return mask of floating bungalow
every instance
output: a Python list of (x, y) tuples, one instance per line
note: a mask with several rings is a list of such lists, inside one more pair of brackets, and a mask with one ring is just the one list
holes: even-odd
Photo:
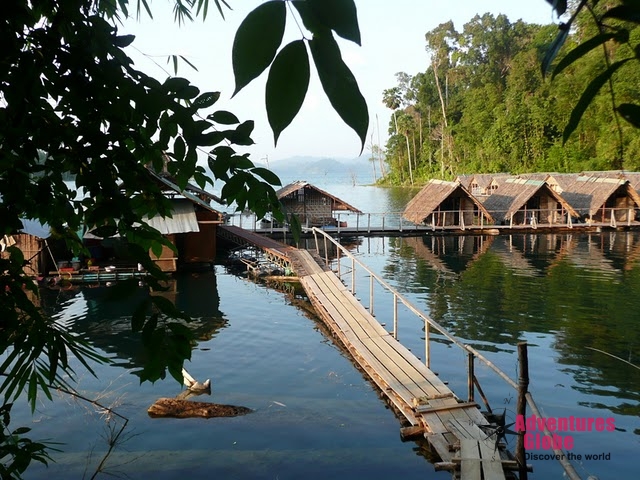
[(504, 225), (528, 225), (534, 228), (541, 224), (548, 226), (571, 225), (572, 218), (579, 218), (578, 214), (569, 202), (549, 187), (546, 181), (512, 177), (504, 180), (493, 194), (484, 199), (483, 205), (497, 221)]
[(561, 195), (567, 202), (571, 204), (587, 223), (609, 223), (615, 227), (619, 221), (630, 223), (636, 219), (636, 209), (640, 207), (640, 195), (627, 179), (621, 178), (591, 175), (579, 175), (574, 178), (572, 182), (565, 185)]
[[(171, 217), (164, 217), (157, 215), (152, 218), (145, 219), (145, 223), (155, 228), (167, 238), (177, 248), (177, 253), (167, 246), (163, 246), (162, 253), (158, 256), (150, 252), (151, 257), (164, 272), (176, 272), (180, 266), (190, 266), (213, 263), (216, 256), (217, 246), (216, 242), (218, 225), (224, 223), (224, 214), (211, 207), (211, 201), (222, 202), (219, 198), (191, 184), (182, 189), (176, 183), (167, 173), (158, 173), (148, 168), (150, 179), (158, 184), (163, 194), (170, 200), (172, 206)], [(116, 245), (119, 239), (103, 239), (90, 233), (84, 234), (84, 240), (97, 263), (113, 264), (117, 267), (131, 267), (113, 259), (118, 257)]]
[(478, 199), (476, 199), (461, 183), (432, 179), (408, 204), (403, 213), (404, 218), (416, 224), (429, 224), (435, 227), (452, 227), (464, 229), (468, 225), (489, 225), (494, 223), (494, 218)]
[[(287, 215), (294, 214), (299, 218), (301, 224), (308, 227), (337, 226), (338, 222), (334, 216), (335, 212), (363, 213), (353, 206), (329, 193), (305, 181), (296, 181), (281, 188), (276, 193)], [(346, 227), (346, 224), (340, 226)]]

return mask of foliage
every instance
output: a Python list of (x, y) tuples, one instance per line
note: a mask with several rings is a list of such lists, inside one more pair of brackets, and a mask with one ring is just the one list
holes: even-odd
[[(283, 219), (273, 186), (281, 183), (271, 171), (258, 167), (236, 149), (252, 145), (253, 120), (240, 121), (233, 113), (214, 109), (220, 92), (202, 91), (183, 77), (171, 76), (160, 81), (138, 70), (127, 53), (135, 37), (118, 34), (117, 23), (130, 16), (130, 9), (135, 3), (138, 13), (152, 14), (149, 0), (64, 0), (6, 0), (0, 26), (0, 206), (0, 236), (19, 232), (24, 219), (34, 219), (49, 226), (55, 239), (63, 240), (74, 256), (86, 253), (77, 232), (87, 228), (106, 238), (117, 234), (127, 240), (127, 254), (151, 273), (150, 288), (159, 289), (163, 274), (148, 255), (172, 244), (142, 220), (157, 215), (169, 216), (172, 206), (149, 176), (147, 168), (168, 170), (182, 189), (192, 177), (201, 188), (216, 181), (222, 182), (222, 200), (262, 216), (268, 211)], [(239, 27), (233, 49), (233, 66), (236, 77), (236, 92), (269, 67), (266, 108), (276, 139), (300, 109), (309, 79), (308, 48), (311, 52), (324, 90), (339, 115), (356, 131), (363, 143), (369, 121), (366, 106), (351, 72), (343, 62), (333, 33), (360, 44), (360, 37), (353, 0), (291, 2), (313, 38), (294, 41), (277, 53), (289, 2), (267, 2), (259, 6)], [(37, 287), (23, 270), (26, 260), (14, 246), (0, 261), (0, 350), (3, 354), (1, 392), (6, 404), (25, 392), (33, 410), (39, 389), (51, 398), (50, 389), (62, 386), (71, 389), (75, 376), (72, 357), (91, 372), (91, 363), (108, 361), (48, 317), (38, 305)], [(164, 378), (167, 371), (181, 383), (181, 366), (191, 353), (191, 334), (183, 322), (188, 320), (170, 302), (153, 295), (132, 314), (132, 330), (140, 333), (150, 360), (139, 374), (141, 381)], [(175, 0), (174, 15), (179, 23), (207, 16), (210, 0)], [(17, 465), (6, 476), (19, 476), (28, 463), (18, 452), (4, 450), (3, 465)], [(39, 462), (48, 458), (39, 445), (20, 440), (16, 444)], [(126, 282), (114, 290), (114, 298), (121, 299), (133, 290)], [(214, 178), (208, 178), (197, 159), (206, 158)], [(229, 4), (223, 0), (213, 0), (221, 16)], [(285, 75), (294, 68), (295, 78)], [(175, 68), (179, 57), (172, 56)]]
[[(640, 147), (640, 139), (636, 129), (640, 124), (638, 51), (640, 43), (640, 29), (636, 28), (637, 7), (634, 2), (615, 1), (585, 2), (575, 3), (570, 20), (558, 26), (528, 24), (522, 21), (511, 22), (503, 15), (477, 15), (457, 31), (452, 22), (443, 23), (425, 35), (432, 61), (426, 71), (412, 75), (398, 73), (398, 85), (383, 92), (383, 104), (395, 111), (389, 126), (390, 137), (387, 147), (387, 161), (391, 169), (390, 181), (406, 183), (412, 173), (422, 179), (433, 177), (452, 178), (461, 173), (508, 171), (514, 173), (537, 171), (575, 172), (580, 170), (638, 168), (637, 153)], [(409, 131), (396, 131), (396, 119), (407, 113), (418, 119)], [(424, 139), (411, 152), (412, 163), (407, 161), (406, 135)], [(566, 10), (567, 2), (551, 2), (560, 15)], [(541, 73), (541, 68), (553, 72), (547, 80)]]

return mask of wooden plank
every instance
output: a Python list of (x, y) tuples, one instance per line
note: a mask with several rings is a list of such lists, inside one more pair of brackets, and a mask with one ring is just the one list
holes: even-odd
[(481, 480), (481, 475), (482, 471), (481, 466), (481, 462), (479, 446), (477, 441), (472, 439), (460, 439), (460, 455), (461, 459), (460, 478), (464, 480)]
[(482, 466), (484, 479), (489, 480), (502, 480), (506, 479), (499, 452), (494, 448), (496, 447), (490, 445), (486, 442), (480, 441), (478, 444), (480, 448), (480, 452), (482, 459)]
[(465, 402), (461, 403), (458, 403), (454, 405), (439, 405), (441, 406), (422, 405), (415, 408), (416, 412), (420, 414), (446, 410), (450, 411), (458, 409), (467, 408), (478, 408), (478, 404), (474, 402)]

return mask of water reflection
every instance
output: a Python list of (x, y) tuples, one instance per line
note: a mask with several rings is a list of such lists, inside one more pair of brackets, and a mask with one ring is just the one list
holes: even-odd
[(216, 282), (216, 275), (212, 272), (179, 275), (166, 283), (167, 291), (151, 293), (147, 286), (139, 286), (126, 298), (115, 301), (110, 298), (110, 288), (102, 285), (96, 287), (62, 291), (44, 291), (42, 297), (54, 319), (62, 323), (72, 332), (78, 335), (94, 347), (102, 351), (115, 360), (114, 365), (129, 369), (133, 368), (138, 369), (142, 368), (147, 360), (140, 334), (132, 331), (131, 324), (131, 315), (139, 304), (150, 295), (160, 295), (171, 301), (180, 310), (190, 316), (192, 320), (185, 324), (190, 330), (197, 341), (207, 341), (214, 337), (227, 323), (219, 309), (220, 303)]
[(599, 399), (593, 402), (594, 408), (605, 408), (622, 415), (640, 415), (640, 371), (609, 355), (616, 356), (640, 366), (640, 331), (637, 327), (640, 309), (640, 234), (629, 232), (612, 232), (592, 235), (504, 235), (493, 237), (445, 237), (434, 236), (390, 239), (392, 251), (384, 269), (386, 276), (395, 280), (402, 290), (416, 294), (426, 303), (431, 317), (459, 337), (476, 342), (481, 350), (495, 351), (505, 344), (513, 346), (519, 341), (544, 334), (552, 338), (552, 347), (558, 354), (558, 363), (577, 380), (574, 389)]

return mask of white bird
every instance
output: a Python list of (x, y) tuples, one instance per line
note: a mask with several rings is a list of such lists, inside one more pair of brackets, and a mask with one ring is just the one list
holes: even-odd
[(211, 385), (210, 378), (201, 383), (196, 380), (183, 368), (182, 370), (183, 380), (184, 385), (192, 392), (197, 393), (211, 393)]

